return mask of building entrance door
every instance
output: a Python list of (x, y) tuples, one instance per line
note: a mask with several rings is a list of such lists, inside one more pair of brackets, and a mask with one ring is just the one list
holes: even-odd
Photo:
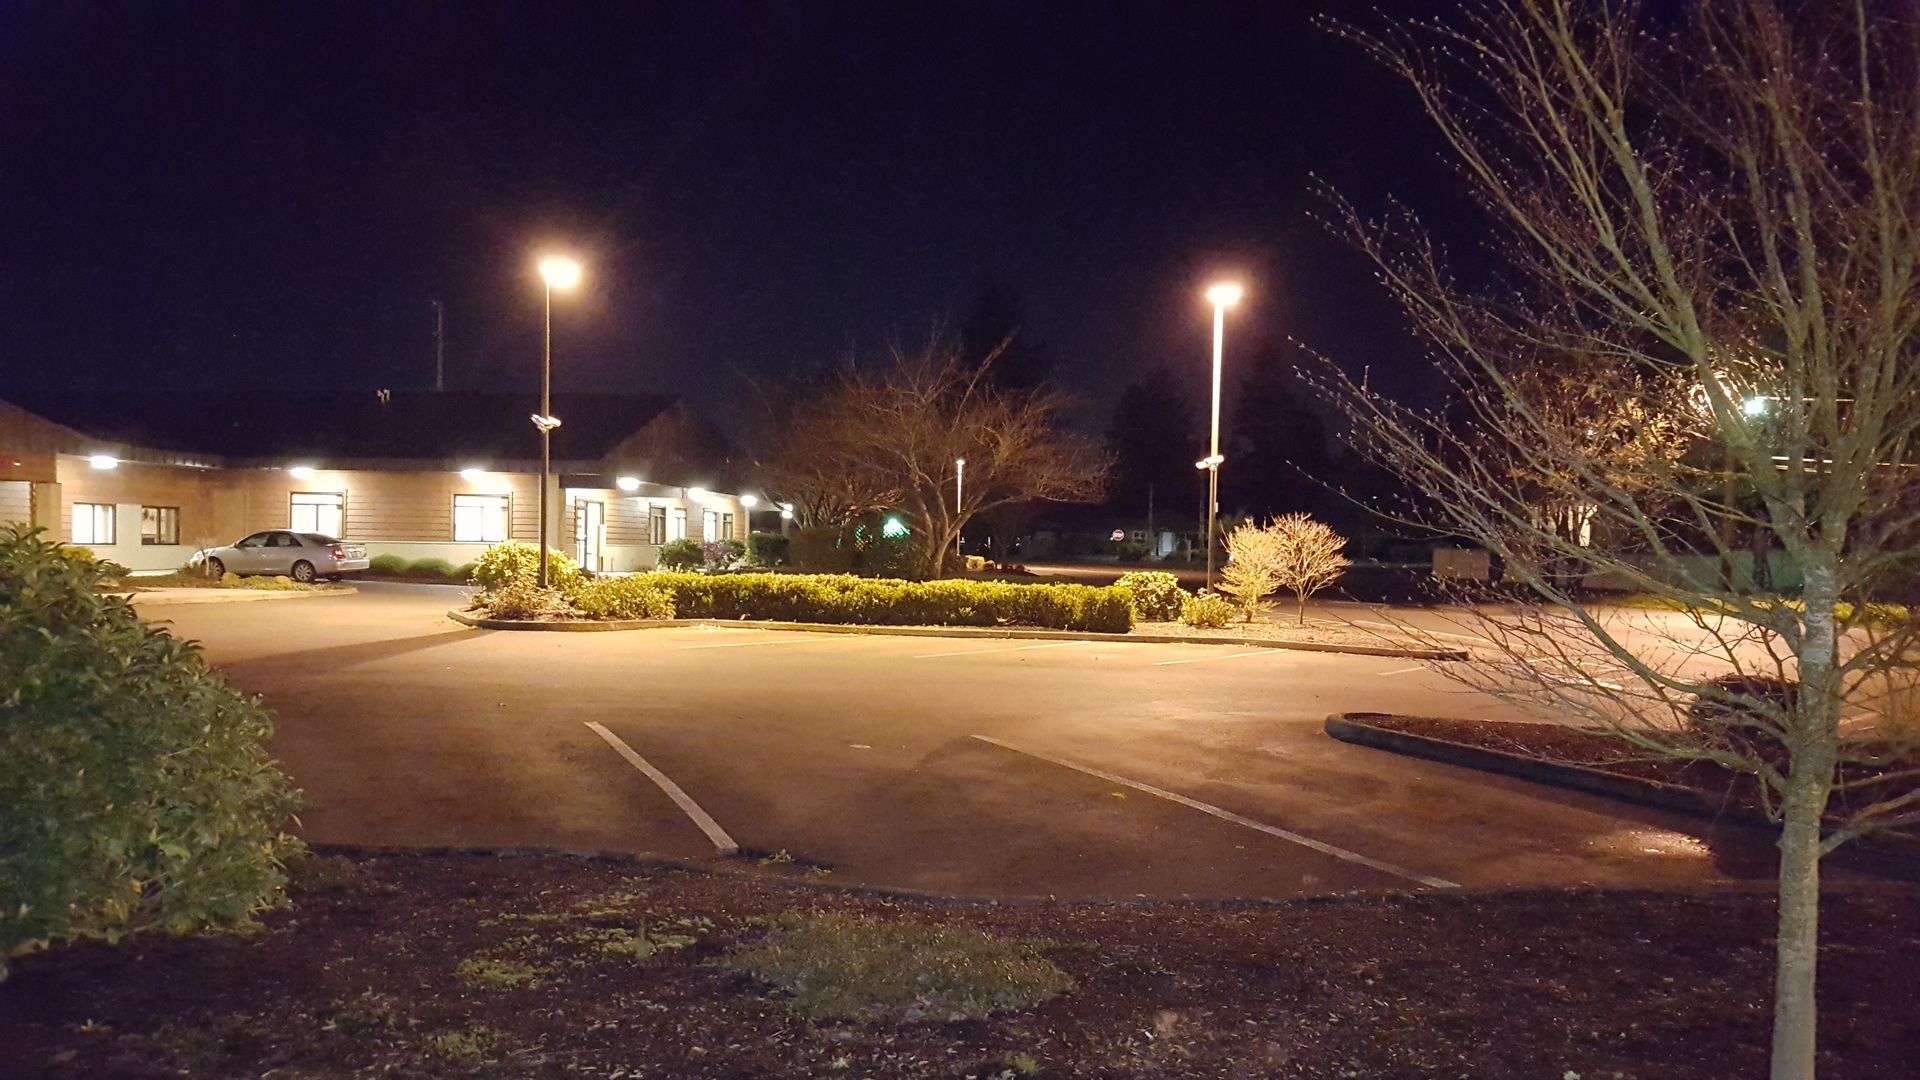
[(598, 501), (582, 500), (576, 504), (574, 519), (575, 523), (576, 560), (582, 569), (592, 572), (599, 572), (602, 568), (601, 564), (604, 533), (604, 503)]

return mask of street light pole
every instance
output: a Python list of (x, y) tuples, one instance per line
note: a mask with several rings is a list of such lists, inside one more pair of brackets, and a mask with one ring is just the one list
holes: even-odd
[(956, 469), (956, 495), (955, 512), (956, 532), (955, 547), (956, 557), (963, 560), (962, 565), (964, 569), (964, 557), (962, 551), (962, 538), (960, 529), (964, 492), (964, 472), (966, 461), (963, 457), (955, 459)]
[(555, 257), (542, 260), (539, 265), (544, 286), (543, 354), (541, 399), (540, 412), (531, 419), (541, 432), (542, 458), (539, 491), (539, 543), (537, 585), (544, 590), (549, 584), (549, 566), (548, 543), (549, 535), (550, 431), (560, 426), (560, 421), (552, 415), (550, 397), (551, 353), (551, 299), (554, 288), (569, 289), (578, 282), (581, 272), (579, 264), (569, 259)]
[(1238, 303), (1242, 294), (1242, 288), (1236, 283), (1218, 283), (1207, 290), (1206, 297), (1214, 306), (1212, 350), (1212, 392), (1209, 455), (1200, 465), (1209, 471), (1209, 480), (1206, 531), (1207, 568), (1206, 587), (1212, 589), (1214, 577), (1214, 544), (1218, 503), (1218, 471), (1224, 459), (1220, 452), (1219, 437), (1222, 385), (1224, 322), (1225, 309)]

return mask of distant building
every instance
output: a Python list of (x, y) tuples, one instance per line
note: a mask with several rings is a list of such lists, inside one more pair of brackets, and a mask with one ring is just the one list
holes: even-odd
[[(139, 572), (181, 567), (195, 551), (271, 528), (319, 532), (365, 543), (371, 554), (468, 562), (500, 539), (538, 539), (540, 446), (528, 395), (385, 391), (353, 394), (19, 393), (0, 403), (0, 523), (29, 522)], [(554, 395), (553, 472), (547, 541), (593, 570), (620, 571), (652, 568), (661, 544), (674, 539), (744, 539), (748, 528), (739, 479), (723, 474), (721, 435), (665, 396)]]

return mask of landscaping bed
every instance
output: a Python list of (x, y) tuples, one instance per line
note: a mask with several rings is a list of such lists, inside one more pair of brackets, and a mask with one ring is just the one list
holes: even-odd
[[(1578, 766), (1649, 784), (1684, 789), (1704, 797), (1703, 806), (1734, 810), (1755, 818), (1765, 815), (1758, 780), (1706, 762), (1687, 762), (1663, 759), (1620, 738), (1562, 724), (1497, 721), (1370, 714), (1345, 716), (1348, 722), (1542, 762)], [(1846, 811), (1847, 792), (1835, 792), (1829, 819), (1838, 820)], [(1867, 774), (1860, 767), (1843, 766), (1843, 775), (1858, 780)], [(1889, 788), (1873, 793), (1883, 798), (1902, 789)]]
[[(1764, 1075), (1774, 923), (1771, 897), (1757, 892), (1660, 893), (1556, 891), (1327, 898), (1271, 904), (1001, 905), (890, 898), (757, 874), (715, 874), (583, 859), (422, 854), (316, 858), (297, 873), (294, 909), (268, 916), (264, 933), (186, 939), (155, 936), (26, 957), (0, 987), (0, 1075), (51, 1078), (401, 1075), (531, 1077), (963, 1076), (1614, 1077), (1712, 1078)], [(960, 1022), (897, 1008), (867, 1019), (823, 1015), (898, 986), (897, 971), (869, 971), (840, 1002), (810, 997), (801, 1008), (742, 969), (781, 971), (767, 960), (783, 915), (816, 911), (878, 919), (891, 929), (865, 942), (854, 920), (812, 947), (853, 949), (892, 968), (903, 963), (896, 938), (933, 923), (1018, 944), (1066, 977), (1045, 986), (989, 956), (959, 976), (1007, 980), (1036, 1002)], [(1920, 892), (1834, 892), (1823, 918), (1821, 1070), (1848, 1078), (1906, 1077), (1920, 1052), (1920, 1028), (1907, 987), (1920, 957)]]
[(260, 591), (285, 591), (306, 592), (349, 591), (347, 586), (324, 582), (303, 583), (284, 576), (241, 576), (229, 573), (217, 578), (193, 571), (181, 571), (164, 575), (129, 576), (108, 582), (109, 590), (119, 592), (136, 592), (176, 589), (238, 589)]

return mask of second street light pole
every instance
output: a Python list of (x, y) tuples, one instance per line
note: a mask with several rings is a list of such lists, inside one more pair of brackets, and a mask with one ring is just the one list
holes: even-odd
[(1207, 556), (1206, 588), (1213, 587), (1216, 520), (1218, 507), (1218, 472), (1224, 459), (1220, 452), (1219, 437), (1222, 385), (1222, 365), (1225, 309), (1238, 303), (1242, 294), (1242, 288), (1236, 283), (1218, 283), (1207, 289), (1206, 297), (1214, 306), (1212, 353), (1212, 393), (1209, 456), (1196, 465), (1209, 473), (1205, 539)]

